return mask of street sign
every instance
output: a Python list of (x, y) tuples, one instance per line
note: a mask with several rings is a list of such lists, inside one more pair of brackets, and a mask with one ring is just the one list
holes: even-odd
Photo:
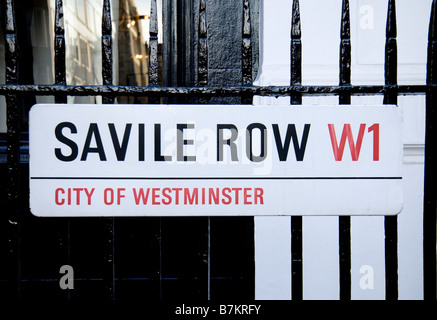
[(402, 168), (403, 147), (402, 138), (402, 112), (397, 106), (264, 106), (204, 105), (108, 105), (40, 104), (32, 107), (29, 118), (30, 190), (30, 211), (37, 216), (244, 216), (267, 215), (395, 215), (401, 211), (403, 199)]

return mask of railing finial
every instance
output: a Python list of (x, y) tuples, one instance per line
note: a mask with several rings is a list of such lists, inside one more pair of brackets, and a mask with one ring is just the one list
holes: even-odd
[(103, 85), (111, 85), (113, 80), (112, 63), (112, 26), (110, 4), (110, 0), (104, 0), (103, 4), (102, 21), (102, 67)]
[(428, 42), (428, 47), (427, 68), (427, 84), (437, 84), (437, 0), (433, 0), (431, 10), (429, 29)]
[[(64, 19), (63, 0), (56, 0), (55, 17), (55, 41), (54, 45), (55, 53), (55, 84), (66, 84), (66, 71), (65, 48), (65, 38)], [(66, 97), (56, 97), (57, 102), (66, 102)]]
[(242, 84), (244, 85), (248, 84), (252, 84), (252, 56), (251, 33), (250, 7), (249, 0), (243, 0), (243, 15), (242, 38)]
[(198, 78), (198, 82), (197, 80), (198, 85), (204, 86), (208, 85), (208, 55), (207, 32), (206, 9), (206, 0), (200, 0), (199, 7), (199, 13), (198, 36)]
[[(389, 0), (388, 11), (387, 15), (386, 36), (385, 62), (385, 83), (388, 85), (397, 85), (397, 43), (396, 36), (397, 38), (396, 15), (396, 9), (395, 0)], [(392, 102), (387, 103), (396, 103), (393, 100), (395, 99), (388, 99)]]
[[(340, 85), (351, 85), (351, 53), (350, 30), (350, 25), (349, 0), (343, 0), (342, 7), (341, 33), (340, 52)], [(350, 104), (350, 95), (348, 96), (340, 96), (340, 104)]]
[(157, 4), (156, 0), (151, 0), (150, 18), (149, 31), (149, 85), (159, 85), (159, 77), (158, 72), (159, 74), (158, 47), (158, 29), (157, 8)]
[[(299, 0), (293, 0), (292, 13), (291, 38), (291, 52), (290, 81), (290, 85), (301, 85), (302, 79), (302, 66), (301, 68), (302, 60), (301, 32), (301, 22), (300, 15)], [(301, 95), (291, 96), (291, 104), (301, 104)]]

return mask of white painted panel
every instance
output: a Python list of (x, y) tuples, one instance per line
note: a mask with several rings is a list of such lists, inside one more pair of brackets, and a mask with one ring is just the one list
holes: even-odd
[(260, 300), (287, 300), (291, 299), (291, 221), (290, 217), (254, 217), (255, 227), (255, 299)]
[[(404, 208), (398, 217), (399, 283), (399, 299), (423, 299), (422, 213), (423, 199), (423, 159), (425, 108), (424, 96), (399, 96), (399, 105), (404, 115)], [(301, 0), (303, 67), (303, 84), (338, 84), (338, 55), (341, 1), (311, 0)], [(387, 8), (388, 0), (358, 0), (350, 2), (352, 53), (352, 83), (356, 85), (380, 85), (384, 83), (384, 54)], [(304, 299), (338, 299), (338, 218), (303, 217), (304, 257)], [(351, 217), (352, 271), (352, 299), (385, 299), (385, 272), (384, 217)], [(398, 46), (398, 80), (400, 84), (424, 84), (426, 77), (426, 51), (431, 0), (397, 0)], [(258, 85), (289, 85), (289, 52), (289, 33), (291, 5), (292, 1), (264, 1), (264, 5), (268, 4), (270, 13), (276, 10), (285, 10), (287, 18), (280, 21), (265, 15), (261, 26), (270, 25), (282, 30), (279, 34), (260, 33), (261, 37), (268, 37), (269, 45), (261, 48), (264, 57), (270, 56), (275, 63), (275, 67), (262, 63)], [(352, 97), (352, 103), (375, 105), (382, 103), (383, 96)], [(303, 104), (337, 103), (337, 97), (303, 97)], [(364, 281), (370, 266), (373, 270), (373, 289), (360, 287), (360, 280)], [(278, 103), (288, 104), (288, 97), (277, 99), (268, 97), (259, 99), (261, 103), (273, 104)], [(328, 43), (321, 48), (316, 40), (322, 34)], [(280, 49), (284, 60), (278, 60), (276, 54)], [(256, 255), (256, 265), (265, 257)], [(257, 286), (255, 292), (263, 292), (264, 288)]]
[(384, 240), (385, 236), (384, 229), (384, 217), (351, 217), (351, 298), (357, 300), (381, 300), (385, 299), (385, 261)]
[(319, 1), (321, 0), (313, 0), (309, 1), (301, 1), (302, 45), (302, 80), (303, 84), (319, 85), (326, 84), (334, 85), (338, 84), (338, 73), (341, 17), (342, 0)]
[(303, 237), (303, 298), (309, 300), (334, 300), (339, 298), (339, 254), (338, 245), (339, 241), (338, 234), (338, 217), (303, 217), (303, 225), (302, 229)]
[(404, 184), (405, 192), (408, 196), (405, 199), (403, 211), (398, 215), (398, 257), (399, 267), (398, 272), (399, 280), (398, 284), (399, 292), (399, 299), (413, 300), (418, 299), (423, 299), (423, 175), (424, 165), (420, 164), (409, 164), (404, 166)]
[[(384, 226), (384, 217), (351, 217), (351, 298), (358, 300), (372, 300), (385, 299), (385, 256), (384, 241), (385, 237)], [(380, 94), (380, 96), (354, 96), (350, 99), (352, 103), (359, 103), (365, 105), (374, 105), (382, 102), (383, 98)]]

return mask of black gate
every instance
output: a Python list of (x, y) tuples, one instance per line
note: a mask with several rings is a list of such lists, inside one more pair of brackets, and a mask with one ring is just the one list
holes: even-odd
[[(196, 35), (196, 42), (194, 86), (159, 86), (158, 26), (156, 0), (151, 0), (149, 51), (149, 86), (113, 86), (113, 57), (110, 0), (103, 0), (101, 48), (102, 46), (102, 85), (66, 85), (66, 69), (63, 0), (56, 0), (54, 56), (55, 80), (53, 85), (28, 84), (22, 77), (25, 67), (21, 60), (14, 0), (4, 0), (2, 11), (2, 18), (5, 46), (6, 84), (0, 85), (0, 94), (5, 96), (7, 108), (7, 134), (0, 139), (1, 154), (7, 159), (1, 165), (1, 196), (2, 206), (0, 222), (0, 299), (15, 300), (45, 299), (47, 295), (58, 300), (71, 300), (102, 299), (106, 300), (188, 298), (207, 300), (221, 297), (254, 299), (254, 273), (253, 218), (241, 218), (36, 218), (30, 214), (28, 203), (27, 110), (20, 107), (34, 101), (34, 96), (54, 96), (57, 103), (65, 103), (68, 96), (102, 96), (105, 104), (114, 103), (117, 96), (147, 97), (149, 103), (188, 101), (192, 103), (207, 103), (214, 97), (231, 97), (244, 104), (251, 104), (253, 96), (290, 96), (290, 104), (301, 104), (304, 95), (338, 95), (340, 104), (350, 104), (352, 95), (381, 94), (386, 104), (396, 104), (398, 95), (426, 94), (426, 133), (425, 156), (424, 214), (424, 298), (436, 299), (436, 173), (431, 166), (436, 160), (435, 105), (437, 76), (437, 0), (433, 0), (429, 31), (427, 81), (426, 85), (397, 85), (397, 57), (395, 0), (389, 0), (386, 35), (385, 72), (385, 85), (377, 86), (351, 85), (351, 53), (349, 1), (344, 0), (342, 9), (339, 86), (303, 86), (301, 67), (301, 25), (298, 0), (293, 0), (291, 34), (291, 80), (289, 86), (253, 87), (253, 51), (249, 0), (241, 1), (241, 56), (241, 85), (225, 86), (211, 86), (208, 69), (209, 53), (207, 18), (208, 9), (206, 0), (198, 0)], [(385, 217), (386, 300), (398, 299), (397, 217)], [(339, 217), (340, 299), (351, 299), (351, 252), (350, 217)], [(302, 299), (302, 217), (292, 217), (292, 299)], [(75, 266), (75, 290), (59, 290), (59, 268), (66, 264)]]

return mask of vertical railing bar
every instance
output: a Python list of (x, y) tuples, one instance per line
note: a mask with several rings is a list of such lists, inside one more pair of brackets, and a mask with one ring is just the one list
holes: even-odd
[[(249, 0), (243, 0), (243, 10), (242, 33), (242, 85), (251, 85), (253, 81), (252, 76), (252, 55), (251, 28), (250, 9), (250, 5)], [(252, 95), (243, 95), (241, 98), (241, 102), (244, 104), (252, 104)]]
[[(105, 239), (104, 254), (104, 268), (103, 275), (106, 299), (111, 300), (115, 300), (115, 277), (114, 254), (114, 217), (104, 218), (104, 235)], [(112, 28), (110, 0), (104, 0), (103, 4), (102, 19), (102, 76), (104, 85), (112, 85), (113, 78), (112, 55)], [(103, 103), (109, 104), (114, 103), (114, 97), (108, 96), (103, 96)]]
[[(65, 35), (63, 5), (63, 0), (56, 0), (55, 11), (55, 19), (54, 32), (55, 36), (54, 43), (54, 50), (55, 84), (66, 85), (66, 80)], [(59, 257), (58, 262), (59, 266), (66, 264), (64, 263), (70, 264), (70, 218), (66, 218), (59, 221), (58, 227), (62, 228), (58, 232), (58, 245), (60, 252), (66, 251), (66, 261), (63, 262), (64, 256)], [(55, 97), (55, 103), (67, 103), (67, 96), (62, 94), (57, 94)], [(68, 287), (66, 294), (68, 301), (71, 297), (71, 292)]]
[[(253, 76), (252, 35), (252, 30), (250, 4), (250, 0), (243, 0), (242, 25), (242, 51), (241, 55), (242, 63), (242, 85), (253, 85)], [(241, 94), (241, 103), (246, 104), (253, 105), (253, 94)], [(252, 217), (251, 223), (254, 224), (254, 217)]]
[[(292, 264), (292, 300), (302, 300), (303, 296), (302, 246), (302, 216), (293, 216), (291, 219), (291, 232)], [(291, 39), (290, 50), (291, 55), (290, 60), (290, 85), (302, 85), (302, 64), (301, 29), (301, 25), (299, 4), (299, 0), (293, 0), (292, 11)], [(290, 95), (290, 104), (302, 104), (302, 95), (298, 93)]]
[[(157, 5), (156, 0), (152, 0), (151, 3), (150, 15), (149, 28), (149, 86), (159, 86), (159, 72), (158, 49), (158, 26), (157, 9)], [(159, 97), (148, 97), (148, 103), (153, 104), (157, 104), (161, 102)]]
[[(340, 300), (351, 300), (351, 216), (339, 216), (339, 286)], [(339, 84), (342, 86), (351, 86), (351, 52), (350, 27), (349, 0), (343, 0), (342, 5), (341, 35), (340, 39)], [(351, 102), (351, 95), (347, 93), (339, 94), (339, 103), (349, 105)]]
[[(8, 255), (7, 259), (8, 269), (8, 289), (10, 300), (21, 300), (21, 289), (20, 280), (21, 276), (20, 267), (20, 229), (21, 219), (19, 195), (19, 180), (20, 174), (19, 163), (20, 159), (19, 118), (19, 108), (16, 94), (6, 94), (7, 120), (7, 203), (8, 227), (7, 231), (8, 247)], [(4, 26), (5, 48), (5, 64), (6, 68), (5, 75), (6, 84), (18, 84), (18, 46), (15, 17), (14, 0), (7, 0), (3, 2), (4, 6)]]
[(209, 302), (211, 299), (211, 218), (209, 215), (207, 218), (207, 279), (208, 285), (207, 283), (208, 288), (207, 299)]
[[(397, 216), (385, 216), (385, 260), (386, 282), (386, 300), (398, 300), (398, 229), (397, 231), (398, 223)], [(385, 85), (397, 85), (397, 42), (396, 13), (395, 0), (389, 0), (387, 18), (385, 57)], [(397, 104), (397, 93), (387, 92), (384, 96), (384, 104)]]
[(162, 262), (163, 258), (162, 253), (162, 222), (163, 222), (161, 217), (160, 216), (157, 225), (158, 223), (158, 230), (156, 233), (156, 238), (158, 242), (159, 254), (159, 262), (158, 271), (159, 291), (159, 300), (162, 301), (163, 299), (163, 292), (162, 273)]
[[(157, 4), (156, 0), (151, 0), (149, 27), (149, 86), (159, 86), (159, 71), (158, 48), (158, 19)], [(158, 268), (156, 273), (156, 277), (159, 282), (159, 299), (162, 300), (163, 298), (162, 271), (162, 217), (158, 217), (154, 226), (155, 238), (157, 242), (158, 246), (159, 254), (159, 261)], [(156, 104), (160, 103), (160, 97), (148, 97), (148, 104)]]
[[(426, 94), (426, 125), (425, 148), (424, 194), (424, 205), (423, 228), (424, 236), (423, 240), (424, 286), (424, 299), (436, 301), (436, 217), (437, 207), (436, 203), (437, 185), (437, 179), (434, 166), (437, 158), (436, 153), (437, 146), (435, 138), (436, 136), (435, 127), (437, 123), (436, 111), (435, 108), (437, 93), (435, 89)], [(433, 0), (430, 18), (428, 41), (427, 74), (427, 85), (437, 84), (437, 0)]]
[[(197, 77), (197, 85), (202, 86), (208, 86), (208, 41), (206, 13), (206, 0), (200, 0), (199, 5), (198, 38)], [(208, 301), (211, 300), (211, 219), (209, 215), (207, 218), (207, 297)], [(208, 98), (199, 97), (198, 102), (201, 104), (208, 104)]]

